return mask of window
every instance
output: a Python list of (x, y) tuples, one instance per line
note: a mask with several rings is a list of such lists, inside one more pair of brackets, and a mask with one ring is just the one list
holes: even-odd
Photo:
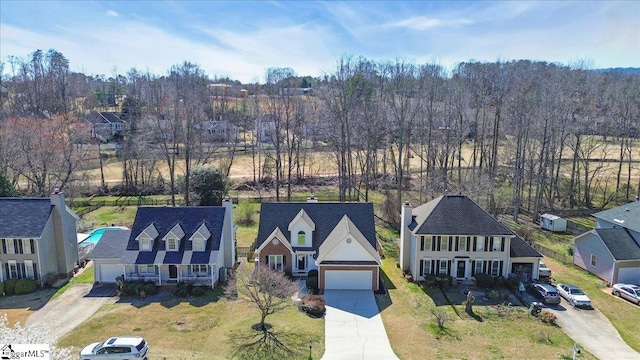
[(439, 272), (440, 274), (444, 274), (448, 273), (448, 261), (444, 259), (442, 260), (440, 260), (440, 267)]
[(596, 255), (592, 254), (591, 255), (590, 263), (592, 267), (596, 267), (597, 258)]
[(15, 254), (15, 244), (13, 239), (6, 239), (6, 253), (9, 254)]
[(425, 236), (421, 236), (420, 239), (420, 251), (424, 251), (425, 249)]
[(423, 259), (423, 276), (429, 274), (431, 274), (431, 260), (429, 259)]
[(269, 255), (268, 260), (268, 265), (269, 265), (271, 269), (280, 271), (284, 269), (283, 264), (283, 255)]
[(202, 239), (195, 239), (193, 243), (193, 251), (204, 251), (205, 249), (205, 245), (204, 247), (205, 241)]
[(467, 251), (466, 247), (467, 241), (466, 242), (466, 237), (463, 236), (458, 238), (458, 247), (459, 251)]
[(475, 272), (476, 274), (480, 274), (483, 273), (483, 259), (476, 259), (475, 266)]
[(496, 252), (501, 250), (501, 241), (504, 241), (503, 238), (492, 237), (493, 243), (492, 251), (496, 251)]
[(304, 245), (306, 242), (306, 235), (304, 232), (300, 231), (297, 235), (297, 244), (300, 245)]
[(33, 262), (30, 260), (26, 260), (24, 261), (25, 269), (25, 277), (28, 278), (32, 279), (36, 278), (34, 276)]
[(18, 277), (18, 268), (15, 260), (10, 260), (8, 261), (9, 273), (9, 278), (12, 279), (17, 279)]
[(141, 246), (140, 245), (141, 250), (148, 251), (152, 250), (151, 249), (151, 240), (147, 239), (142, 239)]
[(501, 274), (499, 273), (500, 267), (500, 262), (499, 260), (496, 260), (492, 261), (491, 275), (494, 276), (498, 276)]
[(167, 249), (170, 250), (174, 251), (177, 250), (177, 239), (173, 238), (168, 238), (167, 241)]
[(26, 254), (30, 254), (32, 253), (31, 248), (31, 244), (30, 239), (24, 239), (22, 240), (23, 244), (22, 249), (23, 247), (23, 253)]
[(208, 272), (208, 266), (205, 264), (194, 264), (196, 265), (191, 265), (192, 271), (192, 273), (201, 274), (207, 274)]
[(483, 251), (484, 247), (484, 238), (482, 237), (474, 237), (474, 241), (475, 241), (477, 245), (476, 249), (478, 250), (476, 251)]
[(441, 251), (447, 251), (448, 249), (448, 237), (443, 236), (440, 240), (441, 240)]
[(155, 266), (152, 264), (148, 265), (138, 265), (138, 273), (143, 274), (155, 274)]

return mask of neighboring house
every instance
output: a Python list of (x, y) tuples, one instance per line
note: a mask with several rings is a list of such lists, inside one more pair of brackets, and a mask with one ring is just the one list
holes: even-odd
[(57, 190), (48, 198), (0, 198), (0, 281), (11, 279), (30, 278), (35, 279), (42, 287), (50, 274), (66, 277), (71, 275), (78, 260), (78, 251), (76, 229), (77, 216), (70, 208), (66, 206), (64, 193)]
[(360, 289), (379, 290), (379, 270), (381, 262), (377, 249), (373, 208), (372, 203), (320, 203), (313, 197), (306, 202), (276, 203), (261, 203), (259, 230), (257, 241), (257, 265), (268, 266), (273, 269), (288, 272), (295, 276), (307, 276), (310, 270), (318, 270), (318, 283), (320, 289)]
[(92, 138), (98, 138), (102, 141), (106, 141), (114, 135), (125, 130), (126, 123), (118, 117), (116, 113), (110, 112), (100, 112), (93, 110), (86, 119), (92, 126)]
[(238, 127), (226, 120), (220, 121), (214, 121), (210, 120), (203, 123), (201, 127), (204, 138), (211, 142), (235, 142), (238, 138)]
[[(131, 230), (128, 236), (122, 231), (105, 232), (106, 238), (100, 240), (93, 251), (92, 258), (96, 267), (94, 274), (96, 282), (113, 283), (117, 276), (124, 275), (124, 280), (141, 280), (152, 281), (159, 285), (175, 283), (183, 281), (199, 285), (215, 286), (220, 281), (226, 280), (227, 269), (233, 268), (236, 262), (233, 223), (233, 202), (226, 198), (221, 207), (139, 207)], [(115, 238), (115, 245), (108, 242), (109, 238)]]
[(258, 143), (265, 143), (273, 145), (275, 143), (277, 133), (276, 128), (277, 128), (275, 118), (272, 114), (269, 114), (257, 117), (255, 121), (256, 131), (256, 139)]
[(589, 231), (574, 238), (574, 249), (573, 264), (599, 277), (610, 284), (623, 283), (640, 284), (640, 200), (593, 214), (596, 220), (596, 225), (594, 230)]
[(403, 271), (410, 273), (415, 280), (424, 280), (426, 275), (435, 274), (447, 274), (460, 281), (470, 280), (477, 272), (506, 277), (513, 274), (527, 281), (538, 278), (538, 266), (541, 255), (504, 225), (503, 225), (465, 195), (444, 195), (415, 208), (406, 203), (402, 206), (400, 242), (400, 265)]

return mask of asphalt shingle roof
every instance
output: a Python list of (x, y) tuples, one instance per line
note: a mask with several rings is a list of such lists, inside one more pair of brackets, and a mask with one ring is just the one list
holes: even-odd
[(636, 232), (640, 233), (640, 201), (637, 201), (606, 210), (595, 213), (593, 216), (624, 227)]
[(510, 248), (510, 258), (519, 257), (542, 257), (542, 255), (535, 250), (532, 246), (527, 243), (521, 238), (517, 236), (511, 239)]
[(604, 229), (595, 229), (596, 232), (616, 260), (640, 260), (640, 245), (634, 240), (626, 229), (622, 228), (608, 228)]
[(347, 203), (325, 202), (312, 203), (304, 202), (281, 202), (277, 203), (262, 203), (261, 207), (258, 237), (258, 248), (275, 229), (279, 228), (285, 236), (290, 237), (289, 224), (302, 208), (316, 225), (313, 233), (312, 248), (317, 250), (345, 214), (359, 230), (373, 247), (377, 249), (375, 231), (373, 207), (372, 203)]
[(120, 259), (124, 253), (132, 230), (113, 230), (109, 230), (104, 232), (99, 241), (91, 252), (90, 259)]
[(494, 218), (473, 201), (466, 196), (462, 195), (444, 195), (417, 207), (412, 212), (415, 217), (416, 225), (413, 231), (415, 234), (448, 235), (481, 235), (485, 236), (496, 235), (501, 235), (514, 236), (513, 232)]
[(18, 238), (39, 238), (41, 235), (54, 207), (51, 203), (49, 198), (0, 198), (0, 237), (4, 237), (9, 238), (13, 237)]

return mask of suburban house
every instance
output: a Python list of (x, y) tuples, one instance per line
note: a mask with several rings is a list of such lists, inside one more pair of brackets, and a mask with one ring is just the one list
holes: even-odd
[(49, 198), (0, 198), (0, 281), (11, 279), (30, 278), (35, 279), (42, 287), (49, 276), (67, 277), (71, 275), (78, 261), (78, 251), (76, 229), (77, 216), (70, 208), (66, 206), (64, 193), (56, 189)]
[(109, 112), (100, 112), (93, 110), (86, 119), (92, 125), (92, 138), (97, 138), (102, 141), (106, 141), (114, 135), (125, 130), (126, 123), (118, 117), (117, 113)]
[(476, 274), (481, 273), (507, 277), (512, 274), (528, 281), (538, 278), (539, 259), (543, 256), (466, 196), (447, 194), (414, 208), (408, 203), (404, 203), (401, 212), (400, 253), (400, 266), (402, 270), (411, 274), (415, 280), (424, 280), (426, 275), (435, 274), (447, 274), (459, 281), (469, 281)]
[(358, 289), (379, 290), (379, 270), (381, 262), (378, 252), (374, 223), (373, 205), (369, 203), (323, 203), (312, 197), (305, 202), (275, 203), (262, 203), (256, 252), (257, 256), (257, 265), (268, 266), (273, 269), (287, 272), (295, 276), (307, 276), (310, 270), (318, 270), (318, 288), (323, 289)]
[(640, 284), (640, 201), (635, 201), (627, 204), (593, 214), (596, 220), (596, 225), (594, 229), (578, 236), (573, 239), (574, 246), (573, 264), (597, 276), (610, 284), (619, 283)]
[(238, 138), (239, 131), (237, 126), (225, 120), (221, 121), (214, 121), (210, 120), (205, 122), (201, 124), (201, 130), (204, 138), (210, 142), (235, 142)]
[(159, 285), (181, 282), (189, 282), (195, 285), (215, 286), (219, 281), (226, 281), (227, 269), (233, 268), (236, 261), (233, 228), (233, 202), (229, 199), (225, 199), (221, 206), (185, 207), (139, 207), (131, 231), (110, 231), (105, 233), (94, 249), (91, 258), (94, 262), (94, 276), (96, 282), (113, 283), (118, 276), (123, 276), (125, 280), (139, 280), (152, 281)]

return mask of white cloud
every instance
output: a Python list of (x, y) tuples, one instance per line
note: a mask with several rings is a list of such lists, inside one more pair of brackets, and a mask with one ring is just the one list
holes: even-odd
[(116, 11), (112, 10), (108, 10), (106, 13), (106, 16), (111, 17), (119, 17), (119, 15)]
[(444, 20), (435, 18), (431, 18), (422, 16), (417, 17), (413, 17), (395, 22), (387, 24), (386, 27), (392, 27), (409, 28), (409, 29), (422, 31), (441, 27), (447, 27), (465, 25), (470, 25), (474, 23), (471, 19), (462, 19)]

